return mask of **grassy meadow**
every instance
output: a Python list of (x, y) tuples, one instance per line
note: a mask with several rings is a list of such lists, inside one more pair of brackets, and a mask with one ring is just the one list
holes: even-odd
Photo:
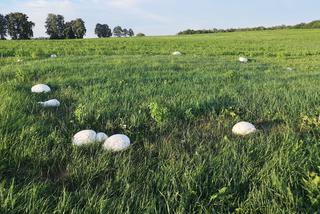
[[(320, 100), (320, 30), (281, 30), (275, 31), (226, 33), (205, 35), (48, 41), (0, 41), (0, 213), (312, 213), (320, 211)], [(71, 142), (72, 136), (83, 128), (106, 132), (109, 136), (118, 133), (128, 134), (132, 143), (128, 150), (117, 153), (105, 152), (100, 145), (84, 147), (74, 147)], [(233, 125), (242, 120), (252, 122), (258, 129), (257, 133), (244, 137), (234, 136), (231, 131)], [(51, 93), (38, 95), (32, 94), (30, 88), (37, 83), (47, 83), (52, 89)], [(36, 102), (57, 98), (62, 103), (59, 108), (43, 109)], [(249, 64), (240, 64), (237, 60), (240, 55), (248, 56), (251, 60)], [(183, 56), (171, 56), (171, 51), (181, 51)], [(58, 58), (48, 58), (52, 54), (57, 54)]]

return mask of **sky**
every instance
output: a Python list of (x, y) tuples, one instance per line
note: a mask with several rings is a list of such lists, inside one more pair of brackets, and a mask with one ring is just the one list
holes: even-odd
[(118, 25), (128, 28), (132, 28), (135, 33), (143, 32), (147, 35), (173, 35), (180, 31), (188, 29), (235, 28), (245, 27), (266, 26), (297, 24), (303, 22), (307, 22), (320, 19), (320, 15), (319, 11), (320, 5), (320, 0), (0, 0), (0, 14), (4, 15), (13, 12), (22, 12), (27, 14), (31, 21), (35, 22), (34, 35), (36, 37), (46, 36), (44, 25), (48, 13), (60, 14), (64, 16), (66, 21), (78, 18), (82, 18), (85, 22), (87, 30), (86, 37), (90, 38), (95, 37), (94, 30), (96, 23), (107, 24), (112, 28)]

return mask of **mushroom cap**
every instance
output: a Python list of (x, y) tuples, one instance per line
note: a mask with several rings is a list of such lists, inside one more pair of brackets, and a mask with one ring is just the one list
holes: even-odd
[(233, 126), (232, 131), (234, 134), (243, 136), (246, 135), (253, 133), (257, 130), (256, 129), (254, 125), (248, 122), (241, 121), (243, 122), (239, 122)]
[(182, 53), (178, 51), (176, 51), (171, 54), (177, 56), (179, 55), (182, 55)]
[(100, 143), (105, 142), (103, 141), (107, 140), (108, 136), (104, 133), (102, 132), (100, 132), (96, 134), (96, 141)]
[(73, 145), (78, 146), (86, 145), (94, 143), (96, 140), (96, 132), (92, 130), (83, 130), (78, 132), (73, 136), (73, 137), (72, 141)]
[(37, 102), (44, 107), (58, 107), (60, 106), (60, 102), (56, 99), (52, 99), (44, 102)]
[(244, 57), (239, 57), (239, 61), (245, 63), (249, 62), (248, 61), (248, 58)]
[(31, 89), (31, 92), (36, 93), (46, 93), (51, 91), (50, 87), (48, 85), (42, 84), (36, 84), (38, 85), (34, 85)]
[(120, 134), (117, 134), (113, 135), (106, 140), (103, 145), (103, 148), (108, 151), (112, 151), (114, 152), (121, 151), (127, 149), (130, 145), (130, 140), (126, 135)]

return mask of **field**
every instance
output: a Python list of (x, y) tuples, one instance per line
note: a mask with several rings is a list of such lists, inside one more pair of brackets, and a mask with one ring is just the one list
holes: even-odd
[[(53, 41), (0, 41), (0, 213), (312, 213), (320, 210), (320, 99), (320, 30), (280, 30), (275, 31), (230, 33), (184, 36), (96, 39)], [(132, 144), (128, 150), (118, 153), (110, 153), (102, 150), (101, 145), (74, 147), (71, 142), (72, 136), (81, 129), (91, 129), (109, 134), (122, 133), (130, 137)], [(255, 124), (259, 131), (251, 136), (237, 137), (231, 133), (232, 125), (243, 120)], [(30, 89), (36, 83), (46, 83), (53, 89), (52, 93), (39, 95), (32, 94)], [(52, 109), (42, 109), (36, 102), (54, 98), (60, 100), (62, 106)], [(237, 60), (240, 55), (248, 56), (251, 60), (249, 64), (240, 64)], [(169, 55), (177, 49), (184, 54), (178, 57)], [(48, 58), (52, 54), (57, 54), (58, 58)]]

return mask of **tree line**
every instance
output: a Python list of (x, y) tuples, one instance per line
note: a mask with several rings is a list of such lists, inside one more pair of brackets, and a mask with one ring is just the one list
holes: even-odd
[(125, 37), (130, 36), (130, 37), (134, 36), (134, 31), (130, 28), (129, 30), (125, 28), (120, 27), (122, 26), (117, 26), (113, 29), (113, 33), (107, 24), (102, 24), (98, 23), (95, 28), (95, 34), (100, 38), (111, 37), (112, 35), (118, 37)]
[[(50, 39), (80, 39), (84, 37), (87, 31), (85, 26), (85, 22), (80, 18), (73, 20), (65, 22), (63, 15), (53, 14), (48, 14), (45, 23), (46, 32)], [(4, 16), (5, 15), (0, 14), (0, 39), (6, 39), (8, 34), (13, 40), (30, 39), (33, 37), (33, 28), (36, 24), (31, 21), (29, 21), (29, 17), (25, 14), (19, 12), (15, 12)], [(135, 35), (133, 30), (131, 28), (129, 29), (123, 28), (119, 26), (114, 27), (113, 32), (107, 24), (102, 24), (98, 23), (95, 27), (95, 34), (100, 38), (104, 38), (113, 36), (118, 37), (131, 37)], [(144, 36), (144, 34), (137, 34), (140, 36)]]
[(33, 37), (33, 32), (32, 28), (36, 25), (32, 22), (28, 21), (28, 17), (26, 14), (20, 13), (11, 13), (5, 16), (1, 14), (0, 15), (0, 39), (5, 39), (6, 35), (8, 34), (10, 35), (12, 39), (16, 40), (17, 39), (28, 39), (32, 37)]
[(243, 28), (237, 28), (221, 29), (217, 29), (215, 28), (211, 29), (207, 29), (197, 30), (189, 29), (179, 32), (178, 35), (182, 35), (199, 34), (218, 33), (229, 32), (248, 31), (257, 31), (270, 30), (289, 29), (319, 29), (320, 27), (320, 20), (316, 20), (308, 23), (302, 23), (295, 25), (283, 25), (270, 27), (266, 27), (260, 26), (261, 27)]

